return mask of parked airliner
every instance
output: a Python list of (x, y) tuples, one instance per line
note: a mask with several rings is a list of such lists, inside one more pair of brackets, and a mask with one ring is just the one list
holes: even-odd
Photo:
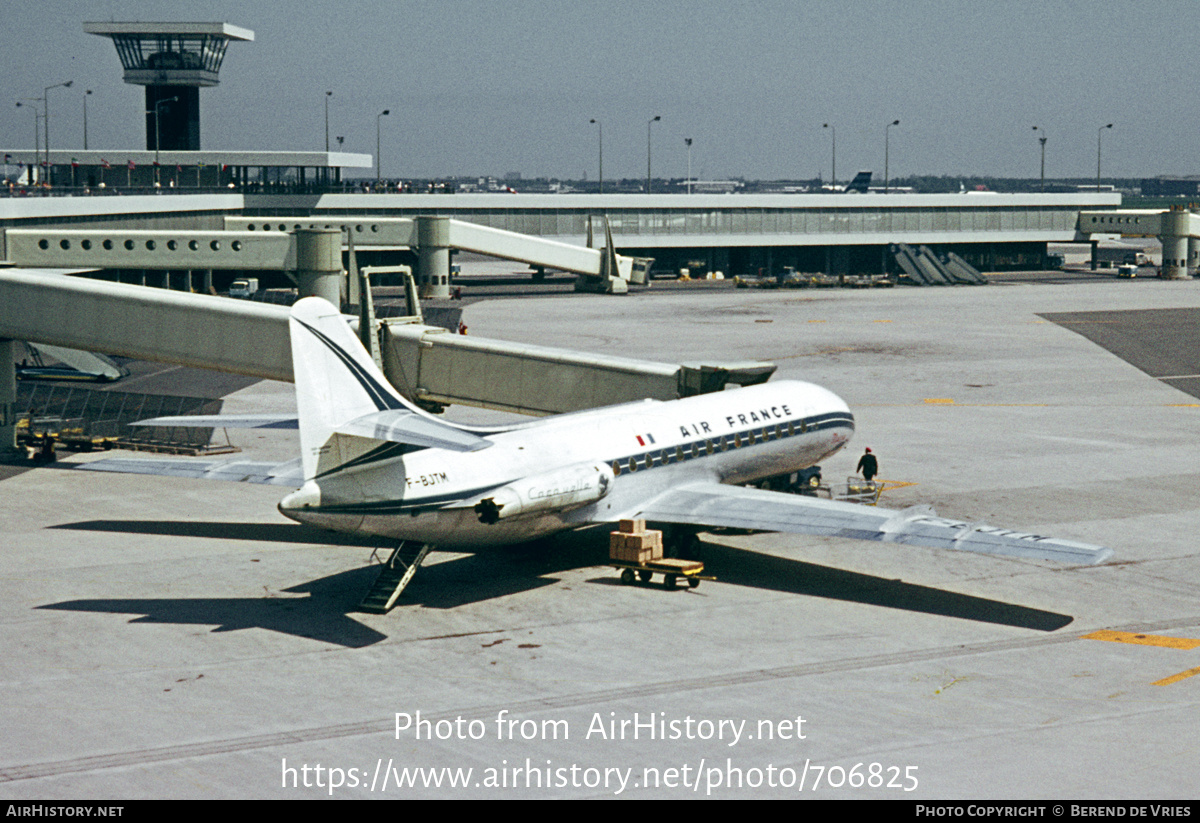
[[(753, 483), (817, 464), (843, 448), (854, 432), (854, 419), (845, 402), (824, 388), (804, 382), (782, 381), (671, 401), (648, 400), (557, 416), (500, 429), (450, 424), (414, 406), (395, 391), (331, 303), (307, 297), (293, 306), (290, 323), (301, 451), (300, 460), (276, 466), (242, 461), (222, 462), (104, 460), (88, 468), (245, 481), (299, 487), (280, 501), (279, 510), (290, 519), (344, 532), (423, 543), (445, 549), (504, 545), (597, 523), (635, 517), (661, 523), (802, 533), (965, 550), (1078, 564), (1100, 563), (1112, 555), (1109, 548), (937, 517), (927, 505), (897, 511), (747, 487)], [(273, 416), (165, 418), (145, 422), (152, 425), (277, 426), (287, 422)]]

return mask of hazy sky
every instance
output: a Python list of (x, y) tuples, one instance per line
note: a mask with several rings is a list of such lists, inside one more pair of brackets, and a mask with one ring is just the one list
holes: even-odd
[(1154, 0), (1139, 3), (1090, 0), (805, 0), (692, 0), (484, 0), (296, 2), (2, 0), (0, 91), (9, 97), (0, 127), (0, 146), (32, 148), (34, 117), (14, 102), (70, 78), (74, 87), (50, 90), (52, 148), (82, 147), (82, 92), (89, 88), (89, 148), (112, 150), (144, 146), (143, 89), (125, 84), (112, 41), (82, 32), (84, 20), (220, 21), (252, 29), (257, 40), (229, 46), (218, 87), (201, 91), (202, 147), (215, 150), (324, 149), (324, 92), (331, 91), (331, 132), (346, 137), (344, 150), (375, 154), (376, 116), (383, 108), (383, 174), (390, 177), (520, 173), (527, 177), (596, 177), (598, 133), (590, 118), (603, 121), (605, 177), (645, 177), (647, 121), (653, 117), (654, 176), (684, 176), (688, 164), (684, 138), (693, 138), (693, 171), (700, 178), (806, 178), (831, 172), (830, 121), (836, 128), (838, 178), (864, 167), (883, 174), (885, 123), (901, 120), (891, 131), (891, 174), (1038, 176), (1037, 124), (1047, 133), (1047, 176), (1095, 176), (1098, 128), (1112, 121), (1103, 138), (1103, 174), (1132, 177), (1200, 173), (1200, 114), (1194, 102), (1200, 86), (1200, 66), (1189, 52), (1200, 23), (1200, 1)]

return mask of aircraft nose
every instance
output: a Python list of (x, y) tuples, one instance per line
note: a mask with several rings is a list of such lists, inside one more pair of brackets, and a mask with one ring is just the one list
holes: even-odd
[(829, 390), (821, 386), (811, 386), (814, 393), (814, 397), (815, 405), (819, 407), (824, 411), (832, 411), (849, 413), (850, 409), (843, 399)]

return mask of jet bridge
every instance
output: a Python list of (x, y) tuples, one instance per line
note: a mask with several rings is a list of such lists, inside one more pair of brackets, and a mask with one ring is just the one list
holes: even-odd
[[(34, 270), (0, 269), (0, 341), (20, 340), (287, 381), (293, 380), (287, 307), (96, 280)], [(765, 382), (777, 367), (767, 363), (669, 364), (540, 347), (459, 335), (421, 323), (417, 317), (382, 322), (378, 329), (384, 372), (395, 386), (414, 401), (433, 408), (458, 403), (536, 415), (547, 415), (648, 398), (669, 399), (723, 389), (727, 384), (748, 385)], [(11, 405), (16, 395), (12, 368), (0, 368), (0, 449), (12, 442)], [(0, 347), (0, 355), (10, 354), (12, 343)]]
[(20, 267), (167, 270), (241, 270), (284, 271), (305, 289), (304, 278), (317, 281), (316, 292), (337, 304), (332, 279), (322, 273), (341, 272), (341, 248), (415, 249), (418, 256), (417, 275), (423, 297), (449, 297), (449, 250), (453, 248), (578, 274), (577, 289), (615, 294), (627, 292), (629, 284), (647, 285), (653, 260), (616, 254), (606, 220), (602, 220), (604, 245), (599, 248), (588, 246), (577, 246), (444, 217), (355, 219), (355, 221), (288, 220), (284, 218), (225, 218), (225, 231), (188, 231), (8, 229), (0, 239), (0, 256)]
[(1168, 210), (1149, 210), (1121, 209), (1106, 211), (1080, 211), (1076, 230), (1080, 237), (1091, 242), (1093, 254), (1091, 268), (1096, 269), (1097, 235), (1129, 237), (1157, 237), (1162, 244), (1162, 276), (1167, 279), (1188, 279), (1200, 263), (1200, 214), (1179, 205)]
[(230, 232), (275, 235), (307, 229), (338, 229), (346, 233), (348, 242), (357, 248), (413, 249), (418, 253), (417, 277), (422, 297), (449, 297), (449, 255), (444, 253), (450, 248), (525, 263), (532, 267), (556, 269), (578, 275), (577, 289), (614, 294), (627, 292), (629, 284), (647, 285), (653, 260), (616, 254), (606, 218), (597, 218), (602, 225), (604, 245), (594, 248), (592, 222), (589, 218), (588, 246), (578, 246), (445, 217), (377, 218), (318, 220), (281, 217), (225, 217), (225, 229)]

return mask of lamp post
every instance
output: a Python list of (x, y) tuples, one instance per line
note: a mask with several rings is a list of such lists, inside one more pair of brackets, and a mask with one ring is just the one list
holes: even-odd
[(593, 118), (589, 122), (598, 126), (599, 146), (599, 193), (603, 194), (603, 144), (602, 123), (600, 120)]
[(1041, 131), (1042, 135), (1038, 138), (1041, 148), (1041, 164), (1040, 191), (1044, 192), (1045, 174), (1045, 146), (1048, 138), (1045, 133), (1045, 130), (1036, 125), (1031, 128), (1035, 131)]
[(831, 130), (832, 144), (832, 154), (831, 185), (836, 190), (836, 127), (828, 123), (824, 123), (822, 128), (827, 128)]
[(92, 90), (85, 90), (85, 95), (83, 99), (83, 147), (85, 151), (88, 149), (88, 125), (87, 102), (89, 96), (93, 94)]
[[(40, 102), (40, 98), (24, 98), (26, 102), (16, 101), (16, 107), (24, 107), (32, 109), (34, 113), (35, 129), (35, 147), (34, 162), (29, 165), (27, 173), (29, 184), (32, 188), (34, 184), (34, 169), (37, 165), (40, 154), (40, 131), (39, 120), (41, 116), (37, 109), (36, 102)], [(29, 102), (34, 102), (35, 105), (29, 105)]]
[(160, 123), (160, 114), (162, 106), (178, 101), (178, 96), (161, 100), (156, 102), (154, 108), (153, 112), (155, 119), (155, 146), (154, 177), (155, 187), (159, 186), (160, 182), (160, 138), (161, 134)]
[[(24, 98), (25, 103), (20, 101), (16, 102), (16, 107), (27, 107), (33, 110), (35, 117), (35, 161), (32, 165), (36, 165), (41, 152), (40, 129), (38, 122), (41, 116), (37, 109), (36, 102), (40, 102), (42, 98)], [(30, 101), (36, 105), (29, 105)]]
[(691, 149), (693, 141), (692, 138), (685, 138), (685, 143), (688, 149), (687, 184), (687, 192), (690, 196), (692, 192), (692, 176)]
[(381, 129), (380, 125), (382, 117), (390, 115), (390, 110), (384, 109), (377, 117), (377, 182), (381, 177)]
[(324, 108), (325, 118), (325, 150), (327, 154), (330, 150), (329, 111), (329, 100), (333, 93), (332, 91), (326, 91), (325, 96), (325, 104)]
[(648, 195), (651, 191), (651, 127), (653, 123), (661, 120), (661, 116), (655, 116), (648, 121), (647, 130), (647, 181), (646, 192)]
[(885, 126), (885, 194), (888, 193), (890, 184), (889, 167), (889, 143), (890, 127), (899, 125), (900, 120), (896, 119)]
[(1096, 191), (1099, 192), (1101, 184), (1101, 141), (1102, 135), (1104, 130), (1113, 128), (1113, 124), (1110, 123), (1106, 125), (1099, 127), (1098, 132), (1097, 155), (1097, 172)]
[(44, 109), (44, 120), (45, 148), (47, 168), (47, 182), (52, 182), (49, 180), (50, 172), (50, 149), (49, 120), (48, 91), (57, 87), (69, 88), (74, 82), (69, 80), (62, 83), (56, 84), (45, 88), (43, 97)]

